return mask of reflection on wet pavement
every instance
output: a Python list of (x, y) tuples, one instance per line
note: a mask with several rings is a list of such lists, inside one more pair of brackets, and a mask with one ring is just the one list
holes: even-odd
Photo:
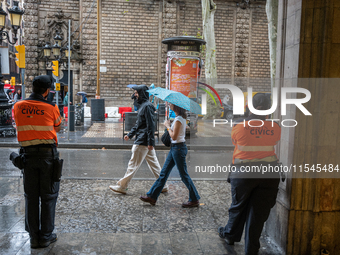
[[(73, 144), (107, 146), (120, 145), (132, 145), (135, 140), (123, 141), (123, 123), (121, 119), (117, 118), (108, 118), (101, 122), (92, 122), (90, 118), (85, 118), (84, 125), (75, 127), (75, 131), (67, 132), (67, 122), (62, 123), (64, 126), (61, 132), (58, 133), (58, 143), (66, 148)], [(196, 134), (190, 133), (186, 134), (187, 144), (191, 145), (208, 146), (229, 146), (233, 147), (230, 136), (232, 127), (228, 124), (216, 124), (214, 128), (213, 120), (207, 120), (199, 119), (198, 121)], [(5, 144), (10, 144), (13, 146), (17, 145), (17, 137), (8, 137), (0, 139), (0, 146), (8, 146)], [(164, 131), (163, 119), (161, 119), (159, 126), (159, 136), (160, 138)], [(160, 140), (156, 135), (155, 140), (156, 146), (164, 147)]]

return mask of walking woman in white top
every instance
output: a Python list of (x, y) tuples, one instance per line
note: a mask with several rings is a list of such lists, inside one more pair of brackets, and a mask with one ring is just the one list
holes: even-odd
[(179, 171), (181, 179), (188, 189), (189, 191), (189, 201), (182, 204), (182, 206), (187, 208), (192, 207), (198, 207), (200, 198), (194, 184), (191, 179), (187, 171), (186, 157), (188, 150), (185, 141), (186, 119), (186, 111), (176, 105), (170, 104), (170, 108), (176, 113), (176, 117), (170, 128), (170, 121), (165, 121), (164, 125), (166, 126), (169, 132), (171, 139), (171, 147), (169, 153), (158, 178), (149, 191), (146, 196), (141, 196), (140, 198), (142, 201), (150, 203), (151, 205), (155, 205), (158, 197), (160, 194), (174, 166), (176, 165)]

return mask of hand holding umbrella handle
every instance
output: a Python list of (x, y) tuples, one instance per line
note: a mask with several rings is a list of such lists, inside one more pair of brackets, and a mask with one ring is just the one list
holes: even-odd
[(164, 122), (164, 126), (167, 128), (170, 128), (170, 121), (169, 120), (165, 120)]

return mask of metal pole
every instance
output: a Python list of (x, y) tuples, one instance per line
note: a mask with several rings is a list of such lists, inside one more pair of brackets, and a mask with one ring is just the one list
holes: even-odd
[[(59, 109), (59, 95), (57, 94), (59, 94), (57, 89), (56, 88), (55, 86), (54, 90), (55, 88), (56, 96), (56, 103)], [(59, 74), (58, 72), (58, 77), (56, 77), (56, 83), (59, 83)]]
[(97, 0), (97, 87), (96, 98), (100, 98), (100, 11), (101, 1), (99, 0)]
[(22, 83), (22, 87), (21, 91), (22, 93), (21, 98), (24, 99), (26, 98), (25, 93), (25, 79), (24, 81), (25, 77), (25, 69), (23, 68), (21, 69)]
[[(69, 53), (68, 55), (68, 91), (69, 95), (68, 98), (68, 139), (69, 141), (70, 124), (70, 99), (71, 95), (70, 92), (71, 88), (70, 81), (70, 55)], [(71, 25), (71, 20), (69, 20), (68, 35), (68, 49), (70, 54), (70, 42), (71, 33), (70, 29)]]

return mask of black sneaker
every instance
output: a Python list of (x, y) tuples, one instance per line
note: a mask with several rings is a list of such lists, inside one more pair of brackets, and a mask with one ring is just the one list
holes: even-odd
[(44, 248), (49, 246), (52, 243), (56, 241), (57, 241), (57, 235), (53, 233), (54, 234), (51, 234), (50, 238), (46, 240), (40, 240), (40, 247)]
[(30, 244), (32, 249), (40, 248), (39, 240), (37, 239), (31, 238), (30, 240)]
[(224, 227), (219, 227), (218, 229), (219, 237), (223, 239), (225, 238), (224, 233)]
[(230, 238), (226, 236), (225, 238), (225, 242), (229, 245), (234, 245), (234, 241), (230, 239)]
[(228, 237), (224, 234), (224, 227), (219, 227), (218, 229), (219, 237), (226, 240), (224, 241), (229, 245), (234, 245), (234, 241), (233, 241)]

